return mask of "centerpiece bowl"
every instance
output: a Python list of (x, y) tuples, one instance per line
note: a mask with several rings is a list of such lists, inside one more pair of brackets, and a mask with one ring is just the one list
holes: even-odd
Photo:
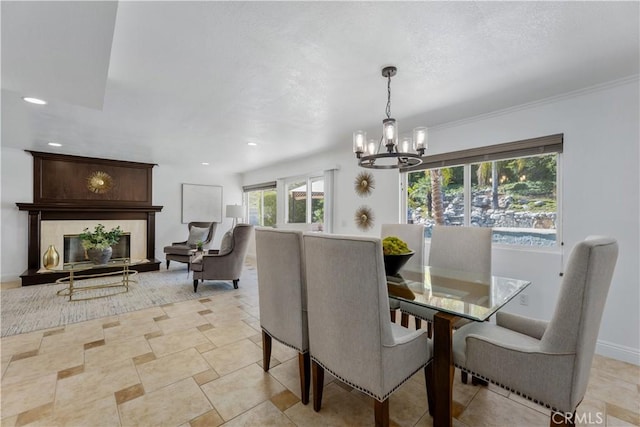
[(385, 271), (387, 276), (392, 276), (398, 274), (399, 271), (414, 254), (414, 252), (413, 251), (406, 253), (402, 254), (390, 255), (383, 255), (384, 261)]

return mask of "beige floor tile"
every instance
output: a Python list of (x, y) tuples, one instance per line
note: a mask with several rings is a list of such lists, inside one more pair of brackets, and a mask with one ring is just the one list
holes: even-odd
[(225, 427), (245, 427), (253, 426), (257, 427), (268, 426), (296, 426), (284, 414), (269, 401), (265, 401), (237, 417), (226, 423)]
[(1, 418), (0, 421), (0, 425), (3, 427), (12, 427), (16, 426), (18, 415), (12, 415), (14, 416), (9, 416)]
[(286, 416), (299, 426), (317, 427), (324, 426), (374, 426), (374, 413), (372, 401), (368, 402), (345, 390), (339, 387), (335, 384), (330, 384), (323, 389), (323, 397), (321, 411), (315, 412), (312, 404), (306, 405), (299, 403), (293, 406), (284, 412)]
[(144, 317), (140, 318), (131, 318), (119, 320), (119, 325), (111, 328), (104, 329), (104, 337), (106, 342), (109, 343), (116, 341), (127, 340), (133, 338), (160, 331), (160, 329), (154, 320), (149, 317)]
[(245, 339), (240, 341), (202, 353), (202, 355), (216, 372), (222, 376), (256, 362), (262, 359), (262, 350), (251, 341)]
[(156, 322), (157, 326), (162, 330), (164, 334), (169, 334), (175, 332), (200, 326), (208, 323), (205, 318), (196, 312), (186, 313), (173, 317), (169, 317), (168, 319)]
[(149, 339), (148, 341), (150, 345), (157, 357), (161, 357), (165, 355), (201, 345), (207, 344), (211, 344), (204, 334), (195, 328), (172, 333)]
[(640, 413), (640, 396), (637, 385), (620, 379), (603, 372), (596, 370), (592, 370), (586, 393), (589, 397), (613, 404), (636, 413)]
[(199, 311), (205, 310), (209, 307), (207, 307), (196, 299), (192, 300), (184, 301), (162, 307), (163, 311), (170, 317), (176, 317), (180, 316), (184, 314), (196, 313)]
[[(468, 405), (473, 398), (483, 386), (475, 386), (471, 384), (471, 378), (469, 375), (468, 384), (462, 383), (461, 378), (461, 374), (460, 370), (456, 369), (455, 371), (453, 383), (453, 400), (459, 403), (464, 407)], [(505, 396), (509, 394), (506, 392)], [(421, 376), (424, 378), (424, 375)]]
[(489, 425), (498, 426), (545, 426), (549, 424), (549, 418), (541, 413), (521, 404), (505, 398), (486, 389), (481, 389), (459, 417), (457, 418), (464, 423), (471, 426)]
[(627, 422), (627, 421), (616, 418), (617, 417), (607, 415), (606, 419), (606, 423), (607, 427), (633, 427), (638, 425), (639, 424), (634, 424)]
[(606, 415), (630, 423), (633, 425), (640, 426), (640, 416), (637, 412), (633, 412), (626, 409), (613, 404), (607, 403), (606, 406)]
[(162, 387), (205, 371), (210, 370), (210, 366), (200, 354), (193, 348), (173, 353), (138, 366), (137, 367), (138, 372), (145, 390), (148, 393)]
[(511, 392), (508, 396), (509, 399), (528, 407), (541, 413), (546, 416), (551, 416), (551, 411), (543, 406), (538, 404), (527, 398), (520, 396), (515, 393)]
[(97, 368), (116, 361), (127, 360), (150, 352), (151, 348), (146, 339), (142, 336), (138, 336), (133, 338), (121, 341), (108, 342), (104, 345), (97, 347), (91, 348), (85, 351), (85, 369), (89, 370)]
[(640, 366), (635, 365), (598, 355), (595, 355), (593, 360), (592, 367), (593, 369), (623, 380), (629, 382), (640, 384)]
[(84, 351), (82, 347), (75, 346), (71, 348), (53, 351), (14, 361), (10, 363), (3, 377), (3, 383), (13, 378), (21, 378), (38, 377), (58, 372), (59, 371), (81, 365), (84, 361)]
[(189, 424), (183, 427), (216, 427), (221, 425), (225, 422), (220, 416), (214, 408), (190, 421)]
[(207, 321), (215, 326), (221, 326), (230, 322), (241, 321), (246, 319), (251, 320), (255, 319), (250, 314), (243, 310), (234, 306), (235, 307), (224, 307), (223, 309), (217, 310), (214, 308), (209, 308), (212, 310), (212, 314), (207, 314), (203, 316), (207, 319)]
[(289, 390), (287, 389), (275, 395), (271, 399), (271, 403), (277, 407), (280, 411), (284, 411), (295, 404), (301, 400), (296, 396)]
[(161, 316), (166, 314), (161, 307), (157, 306), (158, 307), (153, 307), (145, 309), (134, 311), (127, 313), (125, 313), (118, 315), (119, 320), (130, 320), (134, 319), (147, 318), (152, 319), (156, 317)]
[[(280, 363), (274, 366), (272, 357), (272, 361), (269, 374), (275, 378), (286, 387), (299, 399), (301, 399), (298, 358), (290, 359), (284, 363)], [(324, 380), (324, 387), (336, 380), (332, 375), (325, 371)], [(310, 391), (310, 395), (312, 395), (312, 391)], [(259, 365), (262, 369), (260, 362)]]
[(55, 396), (56, 386), (57, 374), (50, 374), (39, 377), (22, 381), (15, 382), (11, 384), (2, 384), (2, 391), (0, 403), (1, 413), (3, 418), (19, 414), (25, 411), (53, 402)]
[(221, 326), (215, 327), (203, 332), (212, 343), (219, 347), (232, 343), (251, 336), (255, 335), (255, 330), (242, 321), (234, 321)]
[(43, 332), (41, 331), (17, 335), (5, 337), (0, 340), (0, 349), (2, 362), (10, 360), (13, 355), (35, 350), (38, 350), (42, 339)]
[(120, 426), (120, 421), (119, 416), (114, 397), (112, 395), (92, 401), (90, 405), (82, 405), (75, 407), (59, 408), (55, 408), (52, 420), (42, 420), (41, 425), (49, 427), (53, 425), (62, 427), (67, 426)]
[(268, 374), (263, 372), (256, 364), (252, 364), (244, 368), (200, 386), (222, 418), (227, 421), (262, 402), (285, 390), (281, 384)]
[(576, 425), (580, 427), (587, 427), (596, 425), (604, 426), (606, 423), (606, 403), (602, 401), (586, 396), (585, 397), (576, 410), (576, 412), (578, 419)]
[(106, 364), (102, 366), (58, 381), (55, 399), (56, 411), (68, 408), (76, 408), (83, 407), (89, 402), (111, 396), (116, 392), (139, 383), (141, 383), (132, 360), (128, 359)]
[(62, 333), (43, 337), (40, 348), (40, 353), (45, 353), (68, 348), (74, 346), (79, 346), (83, 347), (85, 343), (95, 342), (104, 338), (104, 331), (99, 325), (93, 325), (90, 327), (80, 327), (76, 326), (75, 328), (69, 327)]
[(191, 377), (157, 390), (135, 399), (119, 405), (122, 426), (176, 426), (189, 421), (213, 409), (206, 397)]
[[(428, 402), (426, 388), (424, 381), (407, 381), (389, 397), (389, 402), (390, 420), (401, 426), (414, 426), (428, 411)], [(414, 375), (425, 377), (421, 371)]]

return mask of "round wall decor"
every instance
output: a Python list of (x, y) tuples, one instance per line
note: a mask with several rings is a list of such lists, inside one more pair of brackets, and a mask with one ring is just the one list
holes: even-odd
[(102, 194), (107, 192), (111, 189), (113, 184), (113, 180), (111, 176), (105, 172), (101, 171), (96, 171), (87, 176), (87, 188), (91, 191), (95, 193)]
[(373, 225), (374, 218), (373, 216), (372, 209), (368, 206), (360, 206), (356, 211), (354, 219), (356, 224), (358, 228), (364, 231), (370, 229)]
[(375, 186), (373, 175), (369, 172), (363, 171), (358, 174), (354, 182), (355, 191), (359, 196), (364, 197), (370, 195)]

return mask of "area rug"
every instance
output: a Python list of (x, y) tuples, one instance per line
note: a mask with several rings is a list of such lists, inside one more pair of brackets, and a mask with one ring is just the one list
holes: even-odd
[(252, 267), (246, 265), (240, 280), (240, 290), (234, 290), (231, 281), (206, 281), (198, 286), (198, 292), (194, 293), (192, 276), (187, 274), (186, 268), (179, 266), (168, 270), (140, 273), (133, 277), (137, 282), (130, 285), (128, 292), (113, 295), (113, 289), (91, 290), (91, 297), (102, 294), (111, 296), (90, 300), (69, 302), (67, 297), (56, 295), (58, 290), (64, 289), (66, 285), (49, 284), (28, 286), (0, 291), (0, 328), (2, 337), (65, 325), (119, 314), (171, 303), (214, 296), (220, 294), (257, 288), (256, 270)]

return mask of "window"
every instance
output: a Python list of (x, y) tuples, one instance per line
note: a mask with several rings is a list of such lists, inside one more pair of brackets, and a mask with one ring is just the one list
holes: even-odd
[(257, 226), (275, 226), (277, 218), (277, 194), (275, 181), (269, 183), (259, 184), (254, 186), (244, 187), (245, 206), (247, 207), (247, 216), (249, 224)]
[(290, 181), (286, 184), (287, 202), (287, 223), (303, 223), (316, 224), (320, 230), (324, 221), (324, 204), (325, 198), (323, 177), (312, 177), (308, 178), (301, 178)]
[(558, 240), (558, 163), (562, 149), (562, 134), (510, 143), (436, 156), (427, 161), (425, 168), (407, 172), (407, 222), (412, 223), (424, 223), (427, 227), (426, 235), (430, 238), (432, 225), (467, 226), (489, 227), (493, 229), (493, 239), (494, 243), (534, 246), (555, 246)]

